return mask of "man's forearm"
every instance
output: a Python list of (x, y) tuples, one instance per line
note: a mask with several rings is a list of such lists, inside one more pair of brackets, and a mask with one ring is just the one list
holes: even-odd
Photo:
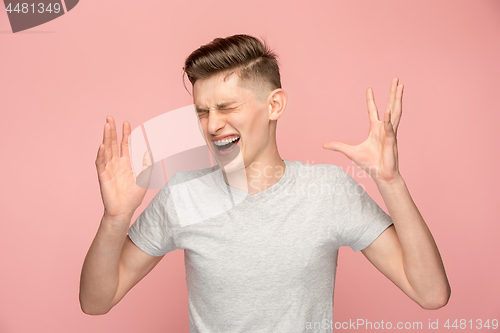
[(83, 311), (89, 314), (102, 314), (108, 311), (108, 306), (112, 301), (118, 287), (119, 269), (119, 262), (122, 249), (131, 219), (127, 217), (122, 220), (112, 219), (104, 215), (102, 219), (97, 233), (86, 256), (82, 269), (80, 284), (80, 304)]
[(437, 304), (443, 306), (448, 302), (451, 291), (440, 254), (430, 231), (412, 199), (407, 187), (402, 177), (398, 177), (396, 180), (390, 183), (377, 183), (378, 188), (383, 198), (394, 224), (395, 229), (402, 248), (403, 256), (403, 267), (408, 280), (415, 291), (419, 295), (421, 300), (427, 304)]

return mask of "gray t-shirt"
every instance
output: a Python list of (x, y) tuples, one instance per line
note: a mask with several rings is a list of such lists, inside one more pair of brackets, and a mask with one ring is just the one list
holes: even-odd
[(252, 196), (227, 185), (218, 166), (197, 171), (179, 172), (161, 189), (129, 229), (129, 237), (143, 251), (153, 256), (161, 256), (175, 249), (183, 249), (185, 256), (186, 280), (189, 297), (189, 324), (191, 333), (247, 332), (332, 332), (334, 286), (339, 246), (349, 246), (355, 251), (362, 250), (375, 240), (392, 222), (390, 216), (384, 212), (356, 181), (339, 166), (324, 164), (312, 165), (284, 159), (286, 167), (281, 179), (272, 186)]

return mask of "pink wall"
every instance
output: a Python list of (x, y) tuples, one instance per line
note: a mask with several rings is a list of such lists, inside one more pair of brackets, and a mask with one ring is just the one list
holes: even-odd
[[(182, 251), (172, 252), (106, 316), (89, 316), (82, 313), (78, 301), (79, 280), (82, 263), (102, 217), (102, 205), (94, 162), (106, 115), (112, 114), (120, 125), (127, 119), (133, 128), (154, 117), (192, 102), (181, 81), (183, 59), (193, 50), (215, 38), (241, 33), (265, 37), (280, 56), (283, 88), (290, 94), (288, 107), (278, 126), (278, 146), (282, 158), (312, 163), (332, 163), (347, 168), (355, 166), (344, 155), (321, 148), (323, 143), (334, 139), (355, 145), (364, 141), (369, 130), (364, 91), (371, 85), (380, 110), (386, 105), (390, 80), (397, 75), (405, 86), (403, 114), (398, 133), (400, 170), (440, 249), (453, 291), (448, 306), (436, 311), (423, 310), (380, 274), (361, 254), (342, 247), (336, 288), (334, 319), (339, 322), (361, 319), (377, 322), (427, 322), (439, 320), (440, 332), (446, 319), (500, 319), (500, 269), (498, 263), (498, 209), (500, 177), (497, 171), (500, 116), (498, 97), (500, 70), (500, 1), (301, 1), (296, 3), (258, 0), (239, 5), (233, 1), (81, 1), (71, 12), (49, 23), (12, 35), (6, 13), (0, 12), (0, 89), (2, 173), (1, 209), (3, 222), (0, 237), (0, 332), (188, 332), (187, 296)], [(372, 179), (358, 178), (383, 209), (387, 209)], [(147, 194), (141, 211), (156, 193), (154, 189)]]

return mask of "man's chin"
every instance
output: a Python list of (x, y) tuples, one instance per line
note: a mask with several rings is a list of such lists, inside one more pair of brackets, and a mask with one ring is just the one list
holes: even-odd
[(229, 174), (235, 172), (239, 170), (243, 170), (245, 169), (245, 165), (243, 157), (241, 153), (241, 151), (239, 151), (235, 158), (231, 159), (232, 160), (224, 159), (219, 159), (218, 164), (221, 169), (224, 173)]
[[(231, 173), (245, 168), (243, 156), (240, 147), (236, 146), (234, 150), (230, 154), (226, 155), (219, 155), (218, 151), (214, 151), (212, 151), (212, 155), (220, 168), (223, 172), (227, 173)], [(218, 148), (214, 147), (215, 150)]]

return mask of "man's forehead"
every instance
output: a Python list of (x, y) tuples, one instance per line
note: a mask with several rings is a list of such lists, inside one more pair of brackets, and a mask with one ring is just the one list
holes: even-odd
[(207, 88), (209, 89), (204, 89), (203, 86), (198, 86), (197, 89), (193, 89), (193, 102), (197, 109), (218, 108), (223, 108), (235, 104), (241, 103), (246, 99), (248, 94), (245, 90), (240, 87), (236, 86), (219, 87), (219, 89)]

